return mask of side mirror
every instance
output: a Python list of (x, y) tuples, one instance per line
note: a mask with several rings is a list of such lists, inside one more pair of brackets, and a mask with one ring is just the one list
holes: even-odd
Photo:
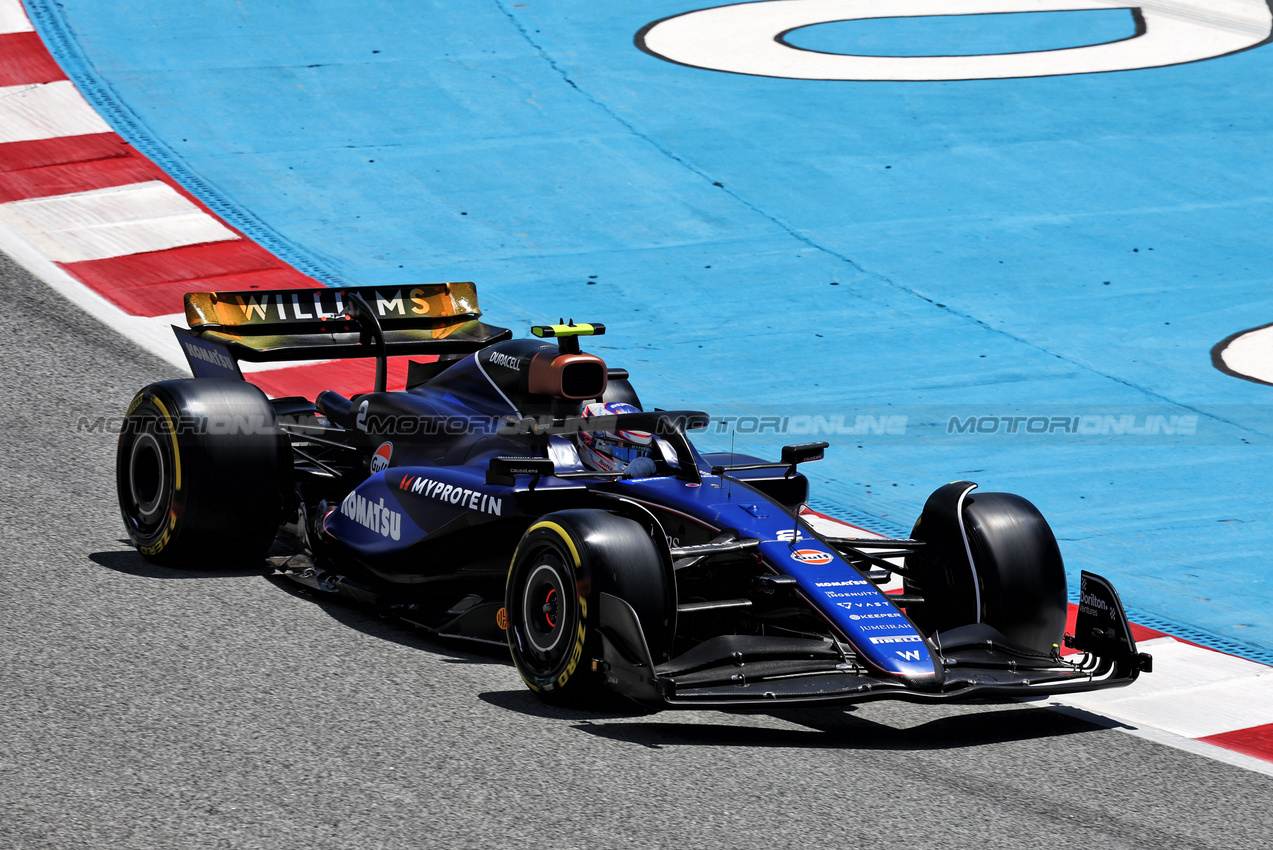
[(781, 463), (792, 465), (810, 461), (822, 460), (829, 443), (820, 441), (803, 444), (784, 446), (781, 451)]

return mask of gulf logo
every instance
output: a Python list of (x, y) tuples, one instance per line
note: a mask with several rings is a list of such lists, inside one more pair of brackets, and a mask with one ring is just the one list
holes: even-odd
[(812, 549), (802, 549), (791, 552), (792, 559), (808, 565), (823, 565), (832, 562), (832, 555), (824, 551)]
[(370, 470), (372, 474), (386, 469), (389, 465), (392, 453), (393, 447), (391, 442), (383, 442), (376, 450), (370, 462)]

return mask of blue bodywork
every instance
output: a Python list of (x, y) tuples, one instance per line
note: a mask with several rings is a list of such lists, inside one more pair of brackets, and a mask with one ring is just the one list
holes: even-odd
[[(372, 474), (325, 516), (322, 529), (372, 570), (388, 580), (410, 572), (448, 571), (452, 566), (428, 557), (430, 543), (457, 532), (520, 523), (520, 528), (552, 504), (587, 504), (590, 497), (601, 505), (616, 498), (643, 506), (658, 516), (682, 517), (693, 529), (686, 543), (705, 542), (723, 533), (758, 540), (757, 554), (771, 574), (794, 577), (801, 595), (872, 669), (915, 685), (937, 676), (929, 645), (913, 624), (864, 573), (850, 564), (786, 506), (742, 482), (711, 474), (711, 465), (691, 447), (699, 481), (685, 480), (671, 461), (662, 476), (634, 479), (588, 476), (569, 437), (552, 436), (545, 446), (532, 447), (526, 433), (535, 421), (558, 421), (543, 410), (544, 399), (528, 399), (517, 388), (516, 370), (498, 364), (556, 351), (556, 345), (523, 340), (500, 343), (459, 361), (436, 378), (405, 393), (370, 394), (357, 401), (362, 423), (368, 424), (366, 446), (389, 453), (388, 467)], [(488, 483), (487, 472), (492, 457), (532, 455), (552, 456), (556, 473), (583, 477), (542, 476), (532, 483), (522, 476), (513, 484)], [(670, 546), (681, 543), (670, 529), (664, 528)], [(414, 431), (409, 440), (388, 432), (405, 430)], [(380, 440), (376, 428), (387, 430)]]
[[(279, 399), (275, 406), (312, 416), (312, 431), (290, 431), (297, 459), (301, 554), (282, 563), (285, 573), (314, 589), (344, 593), (438, 634), (509, 646), (530, 688), (549, 692), (586, 665), (586, 674), (645, 706), (835, 703), (887, 697), (922, 700), (1072, 691), (1126, 685), (1151, 664), (1136, 648), (1117, 593), (1097, 576), (1084, 575), (1101, 598), (1080, 619), (1067, 645), (1083, 652), (1082, 661), (1065, 660), (1058, 652), (1065, 618), (1064, 572), (1052, 533), (1034, 507), (1014, 496), (987, 493), (965, 523), (965, 502), (975, 483), (954, 481), (931, 495), (910, 539), (829, 538), (800, 516), (809, 486), (796, 464), (821, 459), (825, 442), (786, 446), (781, 462), (696, 450), (686, 433), (708, 425), (708, 415), (694, 411), (645, 411), (623, 371), (580, 350), (576, 324), (534, 327), (538, 339), (497, 341), (420, 369), (408, 391), (367, 393), (350, 399), (325, 391), (314, 401)], [(576, 443), (582, 432), (651, 434), (638, 478), (632, 469), (598, 473), (582, 464)], [(558, 646), (552, 633), (578, 636), (551, 676), (524, 672), (525, 659)], [(594, 400), (625, 403), (625, 413), (600, 415), (584, 406)], [(900, 597), (879, 589), (894, 574), (905, 579)], [(570, 610), (580, 611), (573, 627), (558, 630)], [(543, 549), (546, 534), (566, 548)]]

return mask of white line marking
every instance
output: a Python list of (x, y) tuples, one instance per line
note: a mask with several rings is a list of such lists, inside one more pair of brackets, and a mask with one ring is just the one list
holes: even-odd
[(1268, 776), (1273, 776), (1273, 763), (1205, 742), (1182, 736), (1150, 726), (1118, 725), (1118, 721), (1112, 722), (1101, 714), (1073, 707), (1056, 702), (1049, 701), (1040, 703), (1055, 711), (1102, 726), (1111, 728), (1170, 747)]
[[(1103, 72), (1165, 66), (1203, 60), (1255, 47), (1269, 35), (1273, 22), (1266, 0), (1115, 0), (898, 0), (870, 3), (859, 0), (770, 0), (729, 4), (690, 12), (660, 21), (644, 32), (643, 46), (654, 55), (680, 64), (726, 72), (782, 78), (829, 80), (970, 80)], [(869, 19), (1090, 10), (1139, 8), (1145, 27), (1136, 36), (1113, 42), (1054, 50), (947, 56), (872, 56), (825, 53), (792, 47), (777, 37), (794, 30), (823, 23)]]
[(113, 129), (93, 110), (69, 81), (61, 81), (46, 84), (0, 87), (0, 143), (6, 143), (109, 132)]
[(1130, 688), (1066, 695), (1059, 702), (1139, 726), (1151, 726), (1188, 738), (1199, 738), (1273, 723), (1273, 667), (1180, 642), (1168, 637), (1142, 643), (1137, 647), (1151, 652), (1154, 658), (1154, 672), (1141, 677)]
[(479, 358), (475, 356), (474, 362), (478, 370), (509, 406), (514, 413), (519, 413), (519, 410), (503, 392), (500, 388), (490, 377), (483, 367)]
[(184, 372), (187, 368), (185, 357), (168, 325), (172, 323), (184, 324), (184, 316), (178, 315), (154, 318), (137, 317), (128, 314), (77, 280), (49, 259), (47, 255), (21, 233), (10, 226), (0, 216), (0, 249), (60, 294), (113, 330), (119, 333), (146, 351)]
[(183, 246), (239, 239), (237, 235), (163, 182), (152, 181), (94, 191), (18, 201), (0, 205), (0, 216), (57, 262), (75, 262), (157, 251)]
[(1273, 326), (1247, 332), (1236, 338), (1223, 349), (1220, 356), (1227, 367), (1236, 373), (1273, 384)]
[(20, 0), (0, 0), (0, 34), (5, 34), (34, 31), (34, 28), (27, 16)]

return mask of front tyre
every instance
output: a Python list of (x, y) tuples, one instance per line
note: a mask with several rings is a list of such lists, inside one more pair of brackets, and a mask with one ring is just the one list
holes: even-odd
[(906, 559), (905, 591), (924, 598), (924, 603), (907, 610), (914, 622), (926, 635), (980, 622), (991, 626), (1016, 645), (1046, 656), (1061, 642), (1066, 622), (1067, 604), (1065, 571), (1060, 550), (1051, 528), (1035, 506), (1020, 496), (1004, 493), (970, 493), (975, 484), (954, 482), (933, 493), (911, 535), (925, 542), (925, 547)]
[(1067, 615), (1066, 577), (1062, 557), (1054, 534), (1043, 516), (1031, 502), (1017, 495), (1005, 493), (972, 494), (967, 500), (965, 512), (970, 548), (981, 579), (980, 593), (984, 620), (1017, 644), (1046, 655), (1062, 643)]
[(262, 557), (278, 531), (290, 485), (290, 444), (278, 427), (269, 400), (257, 387), (240, 381), (189, 379), (155, 383), (140, 391), (129, 406), (118, 443), (116, 470), (118, 502), (129, 538), (146, 559), (165, 564), (228, 564)]
[(529, 528), (518, 546), (511, 565), (506, 590), (507, 633), (514, 664), (528, 687), (546, 701), (579, 705), (602, 696), (602, 681), (590, 668), (591, 659), (600, 655), (599, 600), (602, 591), (624, 599), (636, 611), (653, 657), (660, 658), (670, 644), (674, 603), (666, 566), (656, 543), (639, 523), (599, 510), (572, 510), (548, 514)]

